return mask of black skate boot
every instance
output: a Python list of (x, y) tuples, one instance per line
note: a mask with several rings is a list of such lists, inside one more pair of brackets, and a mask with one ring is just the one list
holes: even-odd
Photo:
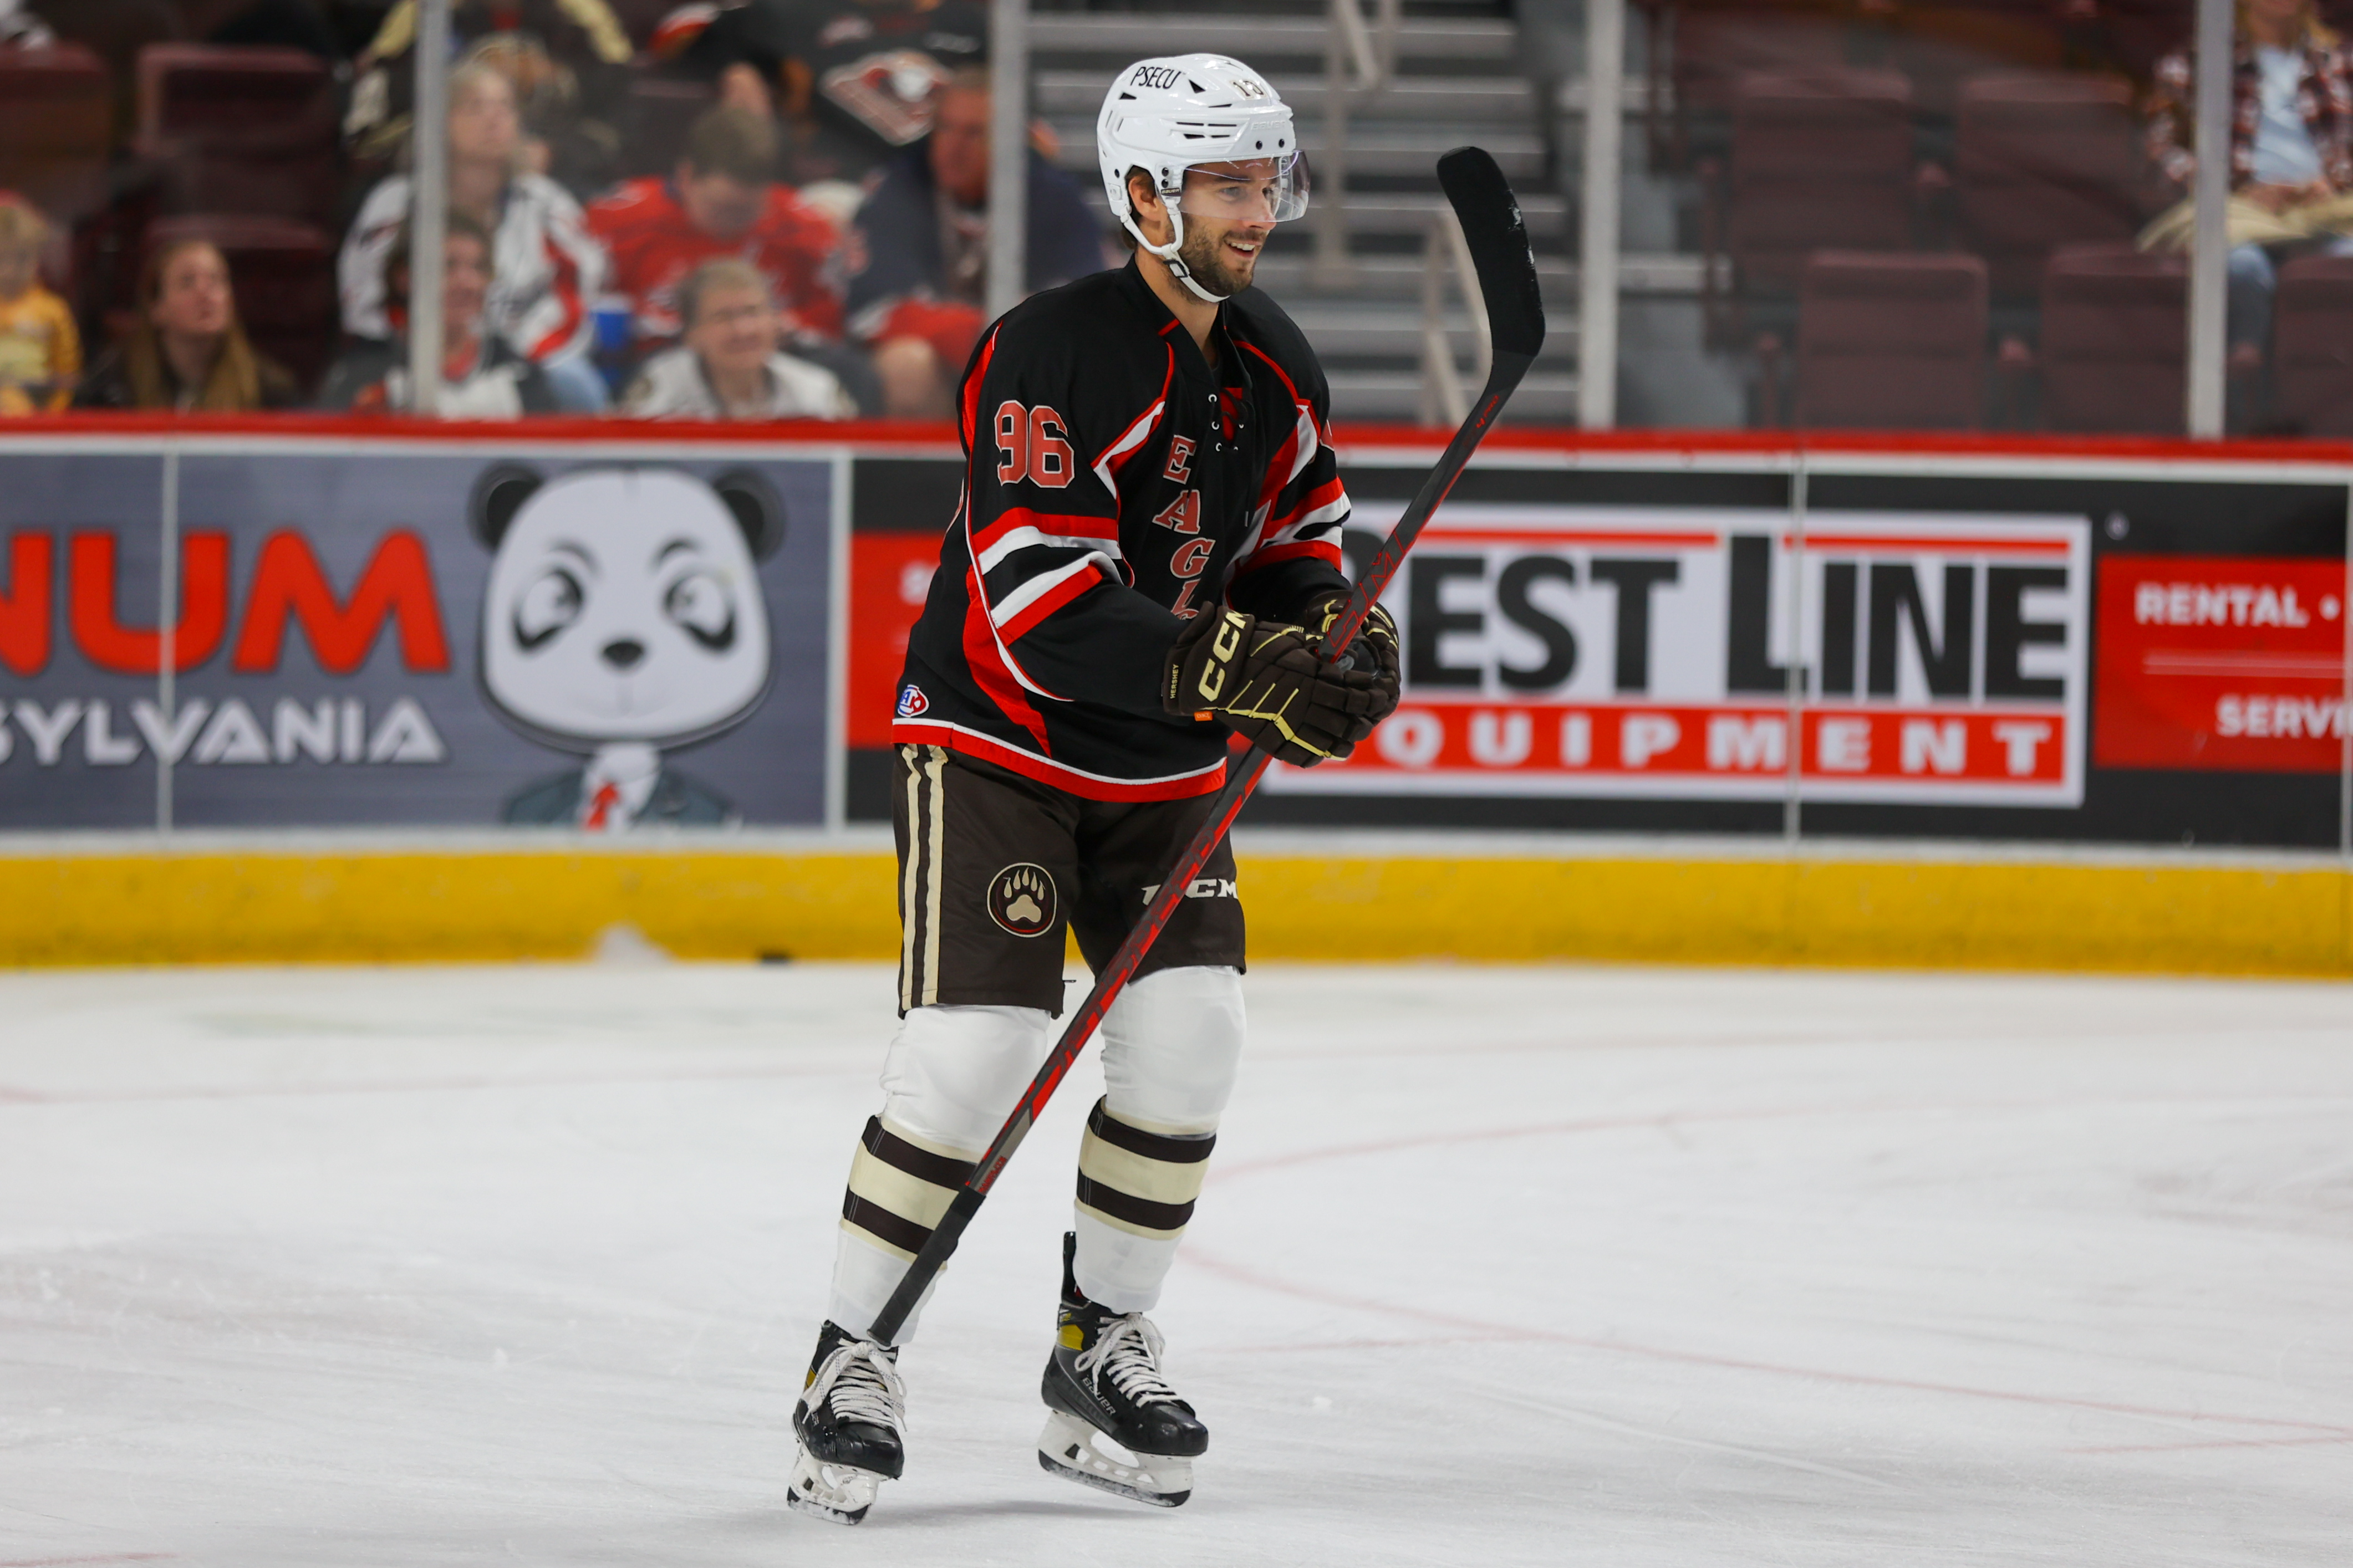
[(904, 1388), (895, 1370), (896, 1349), (857, 1339), (828, 1320), (823, 1328), (793, 1421), (797, 1441), (787, 1500), (793, 1510), (850, 1526), (861, 1521), (874, 1500), (881, 1480), (901, 1477), (903, 1462)]
[[(1159, 1370), (1162, 1336), (1141, 1312), (1120, 1315), (1090, 1301), (1077, 1289), (1072, 1270), (1076, 1235), (1066, 1233), (1062, 1292), (1057, 1344), (1045, 1371), (1040, 1393), (1051, 1414), (1039, 1440), (1039, 1463), (1050, 1472), (1154, 1506), (1176, 1507), (1188, 1500), (1192, 1484), (1190, 1459), (1206, 1452), (1209, 1435), (1188, 1404), (1178, 1398)], [(1104, 1451), (1103, 1438), (1126, 1451), (1124, 1456)]]

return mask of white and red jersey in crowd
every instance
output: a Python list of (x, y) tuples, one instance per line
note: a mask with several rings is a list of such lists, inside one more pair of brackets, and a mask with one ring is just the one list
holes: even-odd
[[(557, 184), (543, 176), (523, 172), (511, 179), (501, 200), (484, 326), (518, 353), (541, 363), (587, 347), (593, 333), (592, 305), (606, 285), (607, 262), (602, 247), (588, 231), (579, 204)], [(395, 330), (386, 314), (385, 264), (411, 206), (410, 179), (396, 174), (371, 190), (347, 236), (337, 263), (343, 329), (358, 337), (385, 338)]]
[(638, 339), (659, 342), (674, 338), (683, 330), (678, 309), (680, 287), (698, 265), (719, 257), (742, 258), (765, 277), (778, 309), (786, 315), (786, 335), (838, 340), (842, 331), (841, 300), (822, 276), (839, 237), (830, 220), (785, 185), (771, 184), (759, 216), (748, 231), (732, 239), (714, 238), (692, 225), (670, 178), (648, 177), (627, 182), (587, 208), (586, 225), (610, 258), (610, 288), (630, 298)]
[(1329, 437), (1327, 383), (1303, 333), (1279, 307), (1253, 289), (1225, 302), (1213, 330), (1214, 366), (1131, 264), (1035, 296), (1003, 317), (973, 351), (957, 405), (966, 465), (964, 503), (948, 524), (923, 612), (912, 634), (892, 728), (893, 739), (976, 755), (1087, 799), (1174, 799), (1213, 791), (1222, 784), (1229, 731), (1220, 722), (1165, 712), (1159, 693), (1166, 659), (1186, 619), (1222, 604), (1294, 624), (1322, 597), (1348, 592), (1338, 543), (1349, 508)]

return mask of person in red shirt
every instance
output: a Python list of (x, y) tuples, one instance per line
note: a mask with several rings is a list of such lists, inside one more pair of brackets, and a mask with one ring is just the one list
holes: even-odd
[(679, 289), (699, 266), (716, 258), (741, 258), (766, 278), (782, 319), (783, 347), (836, 344), (843, 332), (841, 300), (821, 275), (839, 238), (829, 219), (772, 178), (778, 150), (774, 124), (740, 108), (720, 107), (697, 120), (673, 175), (628, 181), (588, 208), (586, 223), (611, 258), (610, 286), (629, 299), (638, 352), (669, 345), (681, 333)]

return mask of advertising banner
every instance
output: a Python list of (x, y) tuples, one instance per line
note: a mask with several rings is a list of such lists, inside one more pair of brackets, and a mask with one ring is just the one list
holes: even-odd
[[(164, 465), (160, 456), (116, 454), (101, 458), (0, 460), (0, 826), (76, 829), (153, 827), (157, 808), (159, 781), (147, 733), (164, 730), (157, 687)], [(198, 551), (195, 588), (205, 595), (214, 563), (208, 549)]]
[(0, 824), (11, 828), (82, 826), (495, 826), (621, 828), (825, 820), (833, 463), (681, 447), (435, 448), (390, 443), (318, 442), (159, 454), (0, 450)]
[[(1427, 529), (1390, 603), (1405, 641), (1405, 704), (1353, 758), (1308, 770), (1277, 767), (1267, 784), (1276, 793), (1780, 798), (1796, 787), (1818, 800), (2072, 806), (2082, 802), (2089, 646), (2089, 521), (2082, 517), (1852, 511), (1806, 520), (1801, 541), (1787, 510), (1468, 503), (1448, 506)], [(1356, 521), (1385, 531), (1399, 507), (1360, 502)]]
[[(2347, 469), (2258, 455), (1803, 453), (1759, 448), (1590, 454), (1564, 434), (1557, 447), (1502, 440), (1464, 475), (1387, 595), (1405, 636), (1403, 707), (1352, 760), (1307, 771), (1276, 768), (1245, 820), (1264, 824), (2002, 838), (2335, 847), (2345, 839)], [(0, 433), (0, 830), (396, 826), (631, 828), (824, 824), (833, 799), (855, 820), (888, 817), (892, 697), (962, 473), (945, 442), (886, 431), (801, 442), (640, 429), (392, 435)], [(1349, 555), (1361, 565), (1426, 473), (1430, 453), (1404, 445), (1348, 451)]]
[(859, 531), (851, 538), (851, 644), (848, 683), (847, 743), (853, 749), (887, 748), (897, 692), (912, 631), (921, 614), (939, 557), (941, 525), (924, 531)]
[(2094, 756), (2104, 766), (2334, 773), (2342, 766), (2346, 721), (2346, 570), (2341, 562), (2243, 556), (2117, 556), (2103, 561), (2099, 579), (2099, 670)]
[[(2334, 846), (2341, 841), (2347, 482), (2318, 465), (2041, 455), (1711, 452), (1696, 438), (1692, 450), (1566, 458), (1537, 447), (1482, 456), (1431, 521), (1385, 598), (1404, 636), (1402, 708), (1347, 762), (1271, 771), (1243, 820), (1269, 825), (1516, 828)], [(854, 465), (848, 809), (854, 818), (887, 816), (891, 698), (958, 481), (952, 460), (862, 458)], [(1350, 562), (1361, 568), (1427, 472), (1428, 453), (1344, 448)]]

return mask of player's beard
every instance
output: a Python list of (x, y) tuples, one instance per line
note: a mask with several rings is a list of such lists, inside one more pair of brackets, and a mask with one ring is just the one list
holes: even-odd
[(1227, 300), (1250, 287), (1250, 275), (1238, 275), (1224, 256), (1221, 246), (1229, 231), (1210, 232), (1208, 224), (1198, 221), (1188, 226), (1177, 255), (1194, 280), (1208, 291)]

